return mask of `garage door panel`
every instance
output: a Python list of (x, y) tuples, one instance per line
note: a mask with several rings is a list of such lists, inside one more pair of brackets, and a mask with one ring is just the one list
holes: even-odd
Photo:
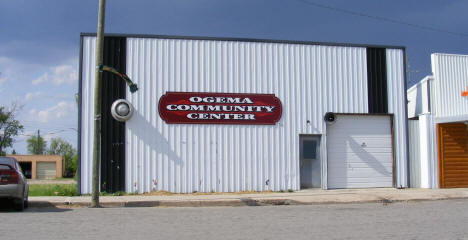
[[(338, 144), (350, 146), (360, 146), (364, 143), (368, 146), (374, 146), (391, 147), (392, 143), (391, 139), (385, 139), (385, 137), (376, 137), (366, 138), (365, 136), (359, 137), (349, 137), (345, 138), (341, 135), (332, 136), (328, 135), (326, 136), (330, 139), (329, 143), (336, 144)], [(351, 133), (344, 133), (343, 131), (342, 135), (348, 134), (353, 134)], [(371, 144), (373, 145), (368, 145)]]
[(350, 184), (355, 183), (373, 183), (378, 182), (383, 183), (387, 183), (389, 179), (385, 177), (375, 178), (375, 181), (373, 182), (369, 182), (367, 177), (358, 177), (354, 178), (352, 182), (347, 181), (347, 178), (343, 177), (344, 178), (337, 178), (336, 182), (342, 184), (346, 184), (346, 183)]
[(393, 154), (392, 143), (391, 124), (389, 116), (344, 116), (338, 115), (336, 123), (327, 126), (327, 150), (328, 188), (356, 188), (379, 187), (393, 187)]
[(453, 161), (449, 163), (444, 163), (444, 168), (451, 169), (449, 168), (461, 169), (459, 168), (464, 168), (468, 167), (468, 161)]
[(337, 185), (336, 189), (349, 188), (388, 188), (393, 187), (393, 185), (386, 182), (375, 182), (371, 183), (367, 182), (360, 182), (358, 183), (349, 183), (342, 185)]
[(336, 183), (337, 188), (366, 188), (385, 187), (392, 187), (392, 183), (387, 180), (389, 179), (384, 178), (377, 180), (373, 182), (369, 182), (367, 178), (360, 178), (358, 179), (354, 179), (353, 183), (345, 180), (337, 182)]
[[(333, 139), (333, 140), (341, 142), (353, 141), (358, 142), (362, 142), (370, 139), (372, 142), (379, 141), (385, 141), (385, 143), (390, 143), (392, 142), (387, 140), (392, 140), (387, 138), (389, 136), (387, 135), (372, 136), (368, 136), (362, 135), (364, 136), (352, 136), (346, 139)], [(342, 132), (342, 134), (349, 134), (350, 133)], [(335, 135), (339, 137), (341, 134), (341, 132), (339, 135)], [(333, 137), (335, 136), (330, 136)]]
[[(372, 168), (373, 166), (374, 165), (365, 162), (351, 161), (343, 163), (334, 163), (328, 164), (328, 167), (332, 169), (337, 168)], [(386, 162), (388, 163), (382, 163), (376, 164), (377, 166), (385, 168), (392, 168), (394, 164)]]
[(468, 184), (468, 180), (452, 179), (448, 178), (447, 180), (446, 178), (446, 184), (448, 185), (452, 185), (452, 187), (456, 187), (457, 184)]
[(343, 148), (334, 148), (336, 149), (331, 149), (329, 150), (331, 155), (329, 155), (334, 157), (337, 156), (343, 156), (343, 154), (346, 154), (347, 159), (351, 157), (355, 157), (361, 154), (362, 153), (368, 153), (372, 155), (379, 156), (386, 156), (389, 154), (387, 153), (392, 153), (392, 150), (387, 148), (371, 148), (361, 149), (351, 150)]
[[(370, 168), (368, 164), (360, 163), (348, 163), (346, 166), (334, 164), (327, 166), (330, 168), (330, 172), (336, 171), (334, 170), (337, 169), (349, 169), (349, 171), (352, 171), (352, 169), (356, 169), (361, 170), (368, 169)], [(393, 166), (390, 164), (382, 164), (381, 166), (380, 164), (379, 170), (383, 170), (387, 171), (391, 173)], [(375, 169), (371, 170), (374, 171), (375, 171)]]
[[(356, 126), (352, 128), (354, 129), (342, 129), (341, 132), (347, 134), (352, 133), (356, 135), (354, 136), (372, 136), (376, 137), (381, 136), (385, 136), (386, 134), (386, 129), (388, 129), (387, 123), (379, 125), (378, 126), (372, 125), (374, 123), (371, 123), (367, 124), (371, 127), (364, 126), (362, 127)], [(343, 125), (335, 124), (330, 124), (329, 126), (338, 128), (343, 127)], [(332, 133), (332, 135), (335, 134), (340, 135), (340, 133)], [(342, 121), (346, 121), (344, 120), (342, 119)]]
[(56, 177), (56, 163), (54, 162), (38, 162), (36, 171), (37, 173), (37, 178), (40, 179), (55, 179)]
[[(384, 131), (389, 128), (388, 123), (389, 119), (388, 116), (370, 116), (374, 118), (374, 119), (370, 121), (361, 119), (366, 116), (360, 116), (355, 118), (347, 116), (338, 116), (335, 123), (329, 125), (338, 128), (342, 128), (340, 132), (347, 133), (355, 133), (358, 135), (377, 135), (382, 134), (384, 135), (388, 132)], [(350, 121), (356, 121), (354, 122), (360, 121), (359, 125), (353, 126), (350, 130), (348, 122)]]
[(444, 123), (442, 124), (438, 124), (438, 133), (439, 167), (440, 187), (468, 187), (468, 134), (466, 126), (464, 123)]
[[(337, 121), (332, 124), (335, 125), (341, 125), (343, 126), (348, 124), (346, 121), (355, 121), (359, 121), (361, 124), (354, 127), (354, 129), (366, 129), (378, 127), (386, 126), (386, 122), (380, 121), (383, 119), (389, 119), (388, 116), (382, 115), (383, 116), (371, 115), (366, 115), (368, 116), (360, 115), (343, 115), (339, 114), (336, 118)], [(342, 121), (340, 120), (344, 119), (345, 121)]]
[(351, 142), (341, 142), (333, 141), (327, 142), (332, 145), (339, 149), (352, 148), (356, 149), (367, 148), (386, 148), (390, 149), (392, 148), (392, 144), (391, 140), (370, 139), (366, 139), (368, 140), (362, 140)]
[[(383, 151), (379, 153), (361, 151), (359, 152), (335, 152), (329, 155), (329, 158), (340, 158), (340, 160), (336, 162), (336, 163), (358, 162), (368, 163), (377, 161), (377, 159), (382, 159), (384, 161), (378, 161), (384, 163), (388, 163), (388, 161), (392, 162), (391, 151)], [(335, 163), (335, 160), (331, 163)]]
[(376, 179), (379, 178), (387, 178), (391, 180), (392, 176), (391, 169), (380, 169), (380, 171), (376, 171), (370, 170), (367, 168), (353, 168), (353, 170), (344, 172), (345, 169), (337, 169), (329, 172), (332, 174), (335, 174), (341, 176), (339, 177), (335, 177), (335, 179), (344, 178), (369, 178), (371, 177)]

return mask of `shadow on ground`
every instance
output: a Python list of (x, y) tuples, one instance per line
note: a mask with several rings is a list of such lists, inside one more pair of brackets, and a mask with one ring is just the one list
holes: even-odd
[[(72, 211), (72, 209), (62, 208), (58, 208), (54, 206), (51, 204), (48, 205), (39, 207), (40, 208), (33, 207), (27, 208), (23, 211), (26, 212), (39, 212), (37, 213), (46, 212), (63, 212)], [(11, 200), (7, 199), (0, 199), (0, 213), (11, 212), (19, 212), (14, 209), (14, 207), (13, 203)]]

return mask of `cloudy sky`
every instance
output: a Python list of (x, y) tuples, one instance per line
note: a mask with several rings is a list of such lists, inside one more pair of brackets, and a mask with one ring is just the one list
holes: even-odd
[[(386, 1), (364, 0), (223, 0), (173, 0), (169, 1), (155, 0), (112, 0), (107, 2), (105, 32), (110, 33), (157, 34), (170, 35), (255, 38), (269, 39), (389, 45), (406, 46), (409, 63), (409, 86), (430, 73), (430, 54), (434, 52), (468, 54), (468, 0), (400, 0)], [(78, 81), (79, 36), (81, 32), (96, 32), (98, 0), (0, 0), (0, 104), (8, 106), (15, 102), (22, 106), (18, 118), (25, 127), (24, 133), (17, 138), (13, 148), (20, 153), (26, 153), (25, 140), (39, 130), (45, 138), (62, 137), (76, 146), (77, 132), (77, 105), (75, 101)]]

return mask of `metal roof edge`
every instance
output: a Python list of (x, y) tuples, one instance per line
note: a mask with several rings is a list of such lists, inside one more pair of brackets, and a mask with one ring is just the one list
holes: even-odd
[(432, 75), (428, 75), (426, 76), (421, 80), (408, 89), (407, 88), (407, 92), (409, 92), (415, 88), (423, 83), (427, 82), (428, 81), (434, 80), (434, 76)]
[(431, 57), (432, 55), (437, 56), (435, 55), (440, 56), (455, 56), (464, 57), (468, 57), (468, 54), (460, 54), (444, 53), (431, 53)]
[[(391, 49), (399, 49), (404, 50), (407, 48), (404, 46), (380, 45), (376, 44), (368, 44), (346, 43), (324, 42), (305, 41), (295, 40), (284, 40), (266, 39), (244, 38), (217, 37), (199, 36), (186, 36), (164, 35), (142, 34), (132, 34), (110, 33), (106, 33), (105, 36), (112, 37), (142, 38), (168, 39), (193, 40), (200, 40), (223, 41), (251, 42), (275, 43), (292, 44), (314, 45), (329, 46), (357, 47), (365, 47), (363, 48), (371, 47)], [(86, 36), (96, 36), (96, 33), (83, 32), (79, 34), (81, 37)]]

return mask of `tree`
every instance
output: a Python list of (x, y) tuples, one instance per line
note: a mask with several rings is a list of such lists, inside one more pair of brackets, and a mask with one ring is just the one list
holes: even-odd
[(24, 127), (20, 123), (19, 121), (15, 119), (16, 115), (20, 108), (17, 104), (13, 104), (9, 109), (4, 106), (0, 106), (0, 155), (5, 155), (4, 149), (11, 147), (14, 141), (13, 138), (22, 132)]
[(65, 160), (65, 169), (67, 173), (67, 175), (72, 174), (74, 174), (76, 170), (77, 160), (77, 156), (76, 151), (71, 144), (64, 140), (60, 138), (52, 138), (50, 144), (49, 150), (47, 152), (48, 154), (59, 155), (63, 156)]
[(45, 153), (46, 153), (47, 145), (47, 143), (39, 134), (35, 136), (31, 136), (31, 137), (27, 139), (27, 150), (29, 154), (34, 154), (41, 155)]

